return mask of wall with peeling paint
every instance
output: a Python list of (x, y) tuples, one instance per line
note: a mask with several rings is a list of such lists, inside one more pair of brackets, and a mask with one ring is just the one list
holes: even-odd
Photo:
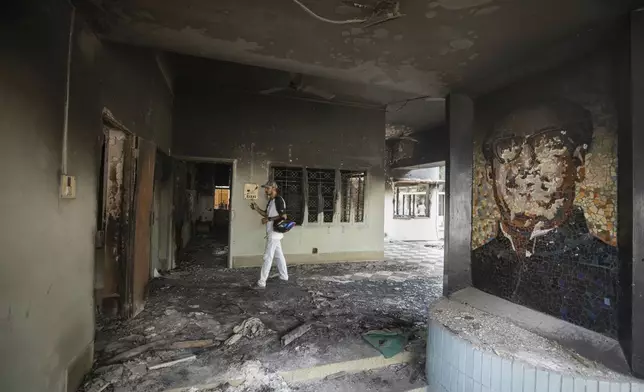
[[(245, 94), (202, 92), (192, 87), (183, 89), (177, 87), (173, 149), (176, 156), (227, 159), (237, 160), (232, 193), (232, 236), (231, 251), (235, 266), (259, 265), (264, 248), (265, 227), (261, 225), (259, 216), (248, 207), (249, 203), (242, 198), (244, 183), (264, 183), (268, 178), (271, 165), (290, 165), (302, 167), (355, 170), (366, 169), (368, 173), (366, 189), (366, 223), (357, 225), (337, 224), (306, 224), (289, 232), (283, 241), (283, 246), (289, 262), (313, 262), (380, 259), (383, 255), (384, 155), (385, 112), (353, 108), (274, 97)], [(320, 254), (312, 255), (312, 248), (318, 248)], [(259, 204), (266, 202), (261, 198)]]
[(617, 337), (620, 290), (618, 252), (616, 245), (617, 221), (617, 146), (618, 110), (616, 106), (617, 60), (621, 58), (613, 44), (560, 68), (534, 76), (477, 100), (474, 148), (472, 237), (472, 274), (474, 285), (483, 290), (610, 336)]
[[(59, 199), (59, 178), (62, 156), (67, 61), (71, 7), (65, 2), (29, 0), (14, 3), (3, 11), (1, 27), (0, 97), (3, 141), (0, 145), (0, 163), (4, 168), (1, 178), (6, 186), (2, 196), (1, 214), (4, 225), (0, 241), (4, 253), (0, 265), (0, 391), (45, 391), (60, 392), (75, 391), (92, 364), (94, 329), (94, 234), (96, 229), (98, 176), (100, 158), (101, 111), (104, 106), (112, 107), (125, 124), (136, 133), (145, 122), (145, 116), (135, 122), (128, 113), (148, 113), (152, 108), (148, 129), (157, 128), (150, 138), (159, 138), (160, 144), (169, 149), (171, 112), (167, 103), (172, 103), (147, 85), (134, 82), (147, 73), (149, 81), (157, 68), (148, 68), (132, 79), (123, 68), (103, 67), (114, 53), (101, 43), (77, 13), (73, 37), (69, 110), (68, 145), (68, 173), (77, 179), (76, 199)], [(126, 57), (118, 56), (119, 61), (124, 64)]]

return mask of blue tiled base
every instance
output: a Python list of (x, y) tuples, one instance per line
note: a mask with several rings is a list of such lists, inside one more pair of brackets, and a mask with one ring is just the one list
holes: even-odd
[(548, 370), (536, 369), (520, 361), (501, 358), (493, 352), (482, 351), (474, 347), (468, 342), (452, 333), (436, 321), (430, 320), (427, 353), (427, 375), (430, 392), (644, 392), (644, 383), (620, 383), (588, 379), (553, 372)]

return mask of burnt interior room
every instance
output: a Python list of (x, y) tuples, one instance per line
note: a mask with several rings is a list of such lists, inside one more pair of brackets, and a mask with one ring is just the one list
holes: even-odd
[[(217, 0), (155, 1), (145, 0), (12, 1), (0, 14), (0, 114), (3, 193), (0, 277), (0, 392), (352, 392), (565, 392), (644, 392), (644, 312), (644, 218), (644, 153), (644, 9), (642, 0)], [(274, 223), (285, 215), (298, 224), (286, 233), (276, 232)]]

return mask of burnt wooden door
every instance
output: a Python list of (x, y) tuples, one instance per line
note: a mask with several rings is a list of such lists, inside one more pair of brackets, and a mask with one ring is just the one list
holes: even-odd
[(153, 205), (153, 194), (156, 147), (154, 143), (138, 138), (136, 179), (135, 183), (134, 210), (133, 244), (131, 270), (131, 281), (130, 312), (131, 318), (143, 310), (147, 294), (147, 288), (150, 276), (151, 217)]
[(123, 267), (127, 257), (125, 250), (124, 243), (127, 233), (123, 232), (123, 222), (127, 215), (124, 211), (125, 186), (124, 181), (124, 173), (126, 169), (128, 150), (132, 148), (130, 135), (119, 129), (106, 125), (104, 129), (105, 144), (103, 153), (101, 194), (99, 195), (101, 202), (97, 227), (98, 233), (96, 241), (98, 263), (97, 268), (97, 288), (100, 294), (99, 300), (101, 307), (107, 316), (115, 316), (121, 302), (124, 288), (123, 279), (125, 275)]

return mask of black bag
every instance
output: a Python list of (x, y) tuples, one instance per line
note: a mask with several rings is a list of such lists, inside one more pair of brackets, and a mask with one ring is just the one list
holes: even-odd
[(291, 230), (296, 224), (294, 221), (287, 219), (282, 219), (274, 221), (273, 228), (275, 232), (284, 233), (285, 233)]

